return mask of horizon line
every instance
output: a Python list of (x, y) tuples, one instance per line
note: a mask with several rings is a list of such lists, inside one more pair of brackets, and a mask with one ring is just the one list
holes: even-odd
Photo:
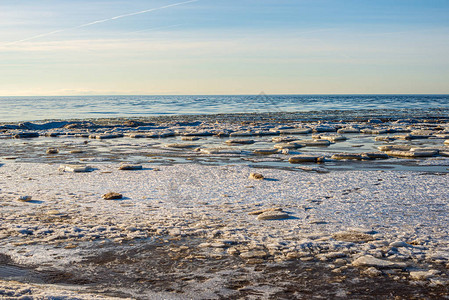
[(80, 94), (58, 95), (0, 95), (0, 98), (13, 97), (82, 97), (113, 96), (117, 97), (132, 96), (255, 96), (263, 94), (265, 95), (282, 96), (299, 96), (320, 95), (324, 96), (343, 95), (377, 96), (388, 95), (417, 95), (440, 96), (449, 96), (449, 93), (266, 93), (262, 91), (261, 92), (252, 94), (252, 93), (221, 94)]

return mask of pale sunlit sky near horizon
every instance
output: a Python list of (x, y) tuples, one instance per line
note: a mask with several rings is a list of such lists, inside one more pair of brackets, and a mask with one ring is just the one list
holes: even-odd
[(381, 94), (398, 93), (449, 94), (449, 1), (445, 0), (258, 0), (204, 0), (192, 1), (170, 0), (0, 0), (0, 96), (141, 94), (152, 95), (172, 94), (257, 94), (262, 91), (268, 94)]

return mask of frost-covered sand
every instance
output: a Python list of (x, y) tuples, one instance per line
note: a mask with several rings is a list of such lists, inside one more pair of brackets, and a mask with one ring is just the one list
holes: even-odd
[[(348, 298), (352, 299), (431, 298), (448, 298), (449, 241), (447, 221), (448, 213), (449, 120), (443, 111), (395, 114), (390, 111), (350, 112), (334, 112), (221, 115), (75, 121), (61, 120), (37, 123), (0, 124), (0, 299), (100, 299), (104, 298), (159, 299), (272, 299)], [(102, 196), (110, 192), (121, 194), (118, 200), (106, 200)], [(122, 163), (135, 170), (118, 170)]]
[[(448, 175), (400, 171), (342, 171), (319, 173), (300, 170), (257, 169), (242, 165), (209, 166), (194, 164), (158, 166), (143, 164), (143, 170), (127, 171), (118, 170), (118, 164), (90, 165), (95, 169), (87, 174), (61, 171), (58, 164), (12, 163), (0, 165), (0, 263), (0, 297), (29, 296), (44, 300), (56, 295), (63, 299), (88, 299), (105, 297), (170, 299), (275, 298), (345, 297), (354, 299), (376, 297), (382, 298), (407, 297), (439, 298), (448, 296), (449, 241), (448, 232)], [(275, 209), (270, 214), (278, 214), (282, 220), (261, 220), (256, 210)], [(117, 192), (123, 195), (122, 200), (103, 200), (102, 195), (108, 192)], [(248, 178), (251, 172), (261, 173), (266, 179), (258, 180)], [(18, 201), (19, 196), (33, 196), (30, 202)], [(13, 279), (21, 282), (4, 281)]]

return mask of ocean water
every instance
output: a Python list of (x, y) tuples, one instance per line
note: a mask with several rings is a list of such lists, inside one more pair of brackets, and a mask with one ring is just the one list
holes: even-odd
[(86, 96), (30, 97), (0, 97), (0, 122), (31, 121), (53, 119), (81, 119), (127, 117), (137, 117), (171, 115), (188, 115), (234, 113), (292, 112), (307, 112), (344, 111), (348, 113), (355, 111), (399, 111), (404, 115), (412, 115), (418, 111), (427, 113), (446, 114), (449, 110), (449, 95), (269, 95), (261, 94), (259, 95), (248, 95), (222, 96), (218, 95), (198, 96)]

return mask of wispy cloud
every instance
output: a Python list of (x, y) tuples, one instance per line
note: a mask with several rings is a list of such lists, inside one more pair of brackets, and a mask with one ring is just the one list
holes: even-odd
[(182, 24), (175, 24), (166, 26), (154, 27), (140, 30), (136, 31), (129, 32), (126, 34), (133, 34), (147, 32), (162, 30), (174, 28), (184, 26), (182, 25), (187, 25), (184, 23), (180, 23)]
[[(262, 35), (259, 31), (237, 33), (233, 31), (223, 32), (218, 36), (214, 31), (190, 32), (187, 38), (184, 31), (171, 31), (168, 38), (164, 29), (182, 27), (185, 23), (127, 32), (125, 39), (120, 35), (115, 35), (111, 38), (75, 39), (48, 41), (32, 41), (6, 47), (0, 46), (0, 53), (10, 54), (37, 53), (57, 53), (63, 51), (65, 56), (70, 51), (74, 51), (78, 54), (94, 55), (99, 52), (102, 56), (108, 55), (119, 57), (124, 54), (134, 56), (138, 54), (144, 56), (173, 57), (201, 55), (205, 57), (233, 57), (233, 56), (266, 60), (267, 59), (322, 59), (327, 58), (336, 59), (379, 58), (409, 59), (427, 52), (429, 45), (422, 42), (426, 40), (427, 35), (419, 35), (413, 34), (403, 35), (400, 43), (390, 39), (386, 40), (383, 36), (379, 37), (329, 29), (305, 30), (298, 30), (286, 31), (282, 33), (265, 31)], [(147, 35), (142, 33), (161, 30), (164, 34)], [(447, 51), (447, 46), (440, 44), (442, 50)], [(439, 52), (439, 48), (433, 50), (433, 53)], [(358, 39), (354, 40), (353, 35), (357, 35)]]
[(33, 36), (27, 38), (14, 41), (4, 44), (4, 46), (12, 45), (28, 41), (37, 39), (48, 36), (67, 31), (77, 29), (83, 28), (119, 19), (133, 16), (148, 13), (159, 10), (161, 10), (173, 7), (187, 4), (200, 1), (198, 0), (191, 0), (187, 1), (181, 2), (176, 3), (155, 8), (140, 11), (126, 14), (120, 15), (105, 19), (95, 21), (68, 28), (53, 31)]

